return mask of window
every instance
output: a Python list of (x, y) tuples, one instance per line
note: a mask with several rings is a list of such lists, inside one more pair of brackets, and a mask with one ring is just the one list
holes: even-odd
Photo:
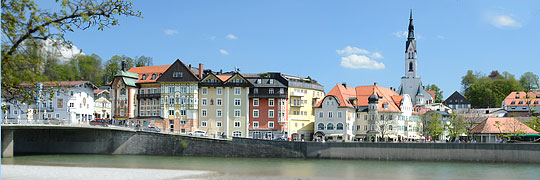
[(170, 98), (169, 100), (169, 104), (174, 104), (174, 98)]
[(327, 130), (334, 130), (334, 125), (332, 123), (328, 123), (327, 126)]
[(187, 88), (185, 87), (181, 87), (181, 93), (187, 93)]
[(269, 121), (268, 124), (268, 128), (274, 128), (274, 122), (273, 121)]
[(270, 118), (274, 118), (274, 110), (269, 110), (268, 113), (268, 117)]
[(323, 111), (319, 112), (319, 117), (322, 118), (324, 117), (324, 113), (322, 112)]
[(332, 118), (333, 116), (333, 112), (328, 112), (328, 118)]
[(234, 127), (238, 128), (239, 126), (240, 128), (240, 121), (234, 121)]
[(221, 95), (222, 93), (222, 88), (217, 88), (217, 95)]
[(69, 107), (73, 108), (74, 107), (74, 103), (69, 103)]
[(217, 106), (221, 106), (222, 104), (222, 99), (221, 98), (217, 98), (216, 100), (216, 104)]
[(269, 99), (269, 101), (268, 105), (270, 106), (274, 106), (274, 99)]
[(169, 114), (170, 116), (174, 116), (174, 110), (169, 110)]
[(123, 87), (121, 90), (120, 88), (120, 95), (126, 95), (126, 91)]
[(202, 127), (206, 127), (207, 125), (207, 121), (202, 121), (201, 124)]
[(234, 117), (240, 117), (241, 113), (242, 112), (238, 109), (235, 109), (234, 112)]
[(156, 74), (152, 74), (152, 79), (151, 77), (152, 81), (154, 79), (156, 79)]
[(208, 110), (204, 109), (202, 110), (201, 111), (201, 116), (203, 117), (207, 117), (207, 111)]
[(343, 124), (342, 123), (338, 123), (336, 126), (336, 130), (343, 130)]
[(180, 112), (181, 116), (185, 116), (186, 114), (186, 110), (180, 110)]
[(207, 94), (208, 90), (207, 88), (202, 88), (202, 94), (205, 95)]
[(173, 72), (173, 78), (182, 78), (183, 76), (183, 72)]
[(74, 92), (72, 91), (70, 91), (70, 95), (73, 96), (74, 94)]
[(241, 88), (237, 87), (236, 87), (234, 91), (235, 96), (236, 95), (240, 95), (241, 93)]
[(324, 130), (325, 127), (323, 123), (319, 123), (318, 126), (318, 128), (316, 129), (320, 130)]
[(384, 115), (380, 115), (380, 120), (384, 120)]
[(280, 88), (280, 89), (279, 93), (282, 94), (284, 94), (284, 88)]
[(258, 88), (254, 88), (254, 94), (258, 94)]
[(253, 117), (259, 117), (259, 111), (260, 110), (257, 109), (253, 110)]
[(216, 127), (222, 127), (222, 122), (221, 121), (217, 121), (216, 123)]
[(222, 110), (220, 109), (219, 108), (216, 112), (216, 117), (222, 117)]
[(235, 98), (234, 101), (234, 106), (240, 106), (241, 104), (241, 100), (239, 98)]
[(253, 99), (253, 106), (259, 106), (259, 99)]
[(154, 94), (157, 94), (158, 92), (157, 88), (154, 88), (153, 91)]
[(207, 104), (207, 99), (205, 98), (203, 98), (201, 102), (202, 106), (206, 106)]
[(233, 133), (233, 137), (241, 137), (242, 135), (241, 131), (234, 131)]
[(261, 84), (262, 83), (262, 79), (257, 79), (256, 84)]
[(169, 87), (169, 93), (174, 93), (175, 89), (174, 87)]
[(153, 104), (153, 105), (157, 105), (157, 99), (154, 99)]
[(147, 75), (145, 74), (143, 74), (141, 80), (145, 80), (147, 77)]
[(274, 89), (273, 88), (269, 88), (269, 94), (274, 94)]
[(388, 129), (391, 130), (389, 131), (393, 130), (392, 124), (391, 126), (390, 124)]
[(58, 118), (56, 119), (60, 118), (60, 114), (56, 113), (55, 116), (55, 118)]
[(338, 118), (342, 118), (342, 112), (340, 110), (338, 113), (337, 111), (337, 116)]
[(368, 126), (366, 124), (364, 127), (365, 132), (366, 131), (368, 130)]
[(254, 121), (253, 124), (253, 128), (259, 128), (259, 122), (258, 121)]
[(185, 125), (186, 124), (186, 120), (180, 120), (180, 124)]

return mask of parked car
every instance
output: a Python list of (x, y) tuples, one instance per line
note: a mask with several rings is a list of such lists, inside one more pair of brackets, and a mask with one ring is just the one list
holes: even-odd
[(197, 130), (193, 132), (188, 132), (188, 135), (193, 136), (198, 136), (203, 137), (207, 136), (206, 132), (201, 130)]
[(108, 121), (105, 119), (95, 119), (90, 121), (90, 125), (95, 125), (104, 126), (108, 126)]
[(152, 126), (142, 129), (145, 131), (156, 132), (160, 132), (160, 129), (157, 127)]

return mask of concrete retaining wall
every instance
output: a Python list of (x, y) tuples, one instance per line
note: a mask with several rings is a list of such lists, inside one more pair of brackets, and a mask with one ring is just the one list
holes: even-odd
[(178, 135), (95, 128), (28, 128), (8, 129), (2, 128), (2, 154), (9, 151), (9, 141), (4, 142), (4, 137), (10, 137), (3, 132), (12, 132), (13, 141), (11, 141), (12, 152), (16, 155), (23, 154), (115, 154), (150, 155), (193, 156), (244, 157), (307, 158), (352, 159), (395, 160), (440, 161), (498, 162), (540, 163), (540, 144), (457, 144), (417, 143), (329, 143), (273, 141), (242, 138), (235, 138), (231, 140), (219, 140)]

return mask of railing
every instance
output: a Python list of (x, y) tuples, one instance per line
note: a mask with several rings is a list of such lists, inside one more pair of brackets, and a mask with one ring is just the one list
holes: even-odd
[(294, 91), (291, 93), (291, 96), (303, 97), (305, 94), (306, 93)]
[(137, 94), (137, 98), (139, 99), (142, 98), (160, 98), (161, 96), (161, 94), (159, 93), (153, 93), (151, 94)]

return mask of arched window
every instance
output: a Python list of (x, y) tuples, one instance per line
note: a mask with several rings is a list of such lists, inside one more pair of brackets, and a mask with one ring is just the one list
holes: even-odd
[(320, 130), (324, 130), (324, 128), (325, 128), (323, 123), (319, 123), (318, 126), (318, 128), (316, 129)]
[(327, 126), (327, 130), (334, 130), (334, 125), (332, 123), (328, 123)]
[(145, 80), (147, 77), (147, 75), (145, 74), (143, 74), (141, 80)]
[(342, 123), (338, 123), (336, 126), (336, 130), (343, 130), (343, 124)]
[(241, 137), (242, 136), (242, 132), (240, 131), (234, 131), (233, 133), (233, 137)]
[(409, 71), (413, 71), (413, 63), (411, 61), (409, 64)]

